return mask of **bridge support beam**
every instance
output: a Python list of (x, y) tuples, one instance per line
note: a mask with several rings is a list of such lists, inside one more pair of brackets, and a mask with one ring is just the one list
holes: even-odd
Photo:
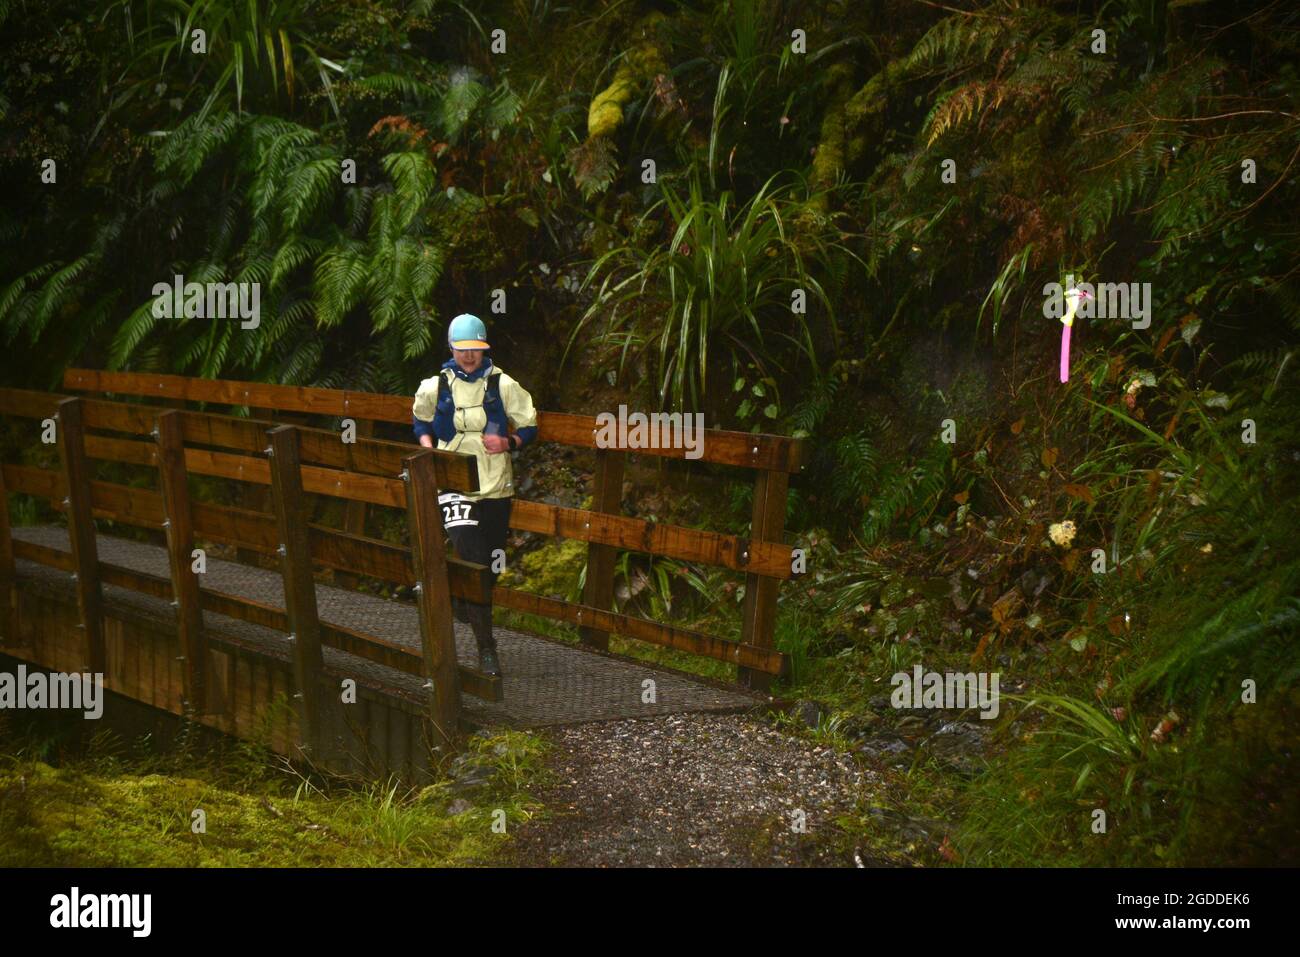
[[(788, 487), (788, 474), (764, 470), (757, 473), (753, 498), (750, 542), (780, 542), (784, 528)], [(746, 577), (742, 617), (742, 642), (766, 649), (772, 648), (779, 580), (749, 572)], [(772, 675), (740, 666), (737, 677), (742, 685), (754, 690), (767, 691), (770, 687)]]
[[(592, 511), (615, 514), (621, 511), (622, 486), (626, 455), (620, 450), (599, 448), (596, 452), (596, 471), (592, 480)], [(587, 567), (583, 599), (585, 605), (605, 610), (613, 610), (613, 587), (617, 549), (611, 545), (589, 542), (587, 553)], [(581, 640), (586, 646), (608, 651), (609, 633), (582, 625), (579, 630)]]
[(220, 670), (211, 668), (207, 639), (204, 630), (198, 577), (193, 568), (194, 533), (184, 453), (181, 412), (173, 410), (160, 414), (155, 421), (160, 490), (165, 518), (165, 529), (174, 606), (177, 610), (177, 631), (181, 648), (184, 697), (184, 706), (198, 715), (224, 713), (225, 703), (219, 688), (209, 686), (211, 677), (215, 677)]
[(106, 654), (103, 627), (101, 582), (99, 578), (96, 533), (92, 515), (90, 477), (85, 451), (82, 398), (70, 397), (59, 402), (57, 414), (57, 440), (65, 487), (64, 505), (66, 509), (81, 625), (85, 637), (83, 670), (92, 674), (106, 671)]
[(403, 477), (407, 482), (407, 504), (416, 586), (416, 601), (420, 625), (429, 716), (432, 732), (430, 745), (443, 758), (456, 749), (460, 711), (460, 691), (441, 509), (438, 504), (433, 451), (427, 450), (403, 459)]
[(323, 677), (323, 658), (304, 495), (302, 490), (298, 432), (294, 426), (281, 425), (268, 430), (273, 503), (279, 539), (279, 550), (296, 686), (295, 700), (299, 716), (299, 747), (310, 754), (324, 757), (327, 742), (323, 738), (321, 681)]

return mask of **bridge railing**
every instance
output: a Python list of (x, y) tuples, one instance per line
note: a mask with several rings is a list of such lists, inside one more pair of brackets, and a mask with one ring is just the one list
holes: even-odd
[[(200, 714), (219, 714), (226, 705), (218, 679), (206, 667), (209, 657), (202, 617), (205, 610), (284, 632), (292, 642), (301, 743), (323, 749), (322, 646), (332, 647), (424, 679), (435, 738), (445, 744), (458, 719), (461, 690), (489, 700), (501, 700), (501, 680), (456, 663), (449, 595), (486, 602), (491, 587), (487, 567), (445, 556), (437, 487), (473, 490), (479, 485), (475, 457), (371, 439), (344, 444), (336, 432), (222, 415), (0, 388), (0, 414), (40, 420), (55, 436), (61, 465), (59, 471), (14, 464), (0, 466), (0, 514), (0, 595), (8, 616), (16, 557), (72, 572), (76, 585), (87, 671), (105, 671), (101, 584), (121, 586), (170, 601), (176, 609), (185, 706)], [(415, 588), (420, 616), (421, 646), (419, 650), (318, 619), (312, 566), (340, 569)], [(198, 586), (196, 542), (199, 538), (278, 557), (284, 584), (285, 608)], [(407, 509), (413, 535), (410, 549), (309, 522), (305, 496), (312, 493)], [(103, 518), (165, 533), (170, 574), (166, 578), (98, 560), (93, 518)], [(7, 491), (45, 498), (68, 516), (70, 552), (13, 538), (8, 527)], [(271, 486), (272, 514), (190, 500), (188, 473), (212, 475)], [(158, 491), (93, 479), (91, 458), (157, 468)], [(7, 616), (5, 635), (16, 635), (13, 619)]]
[[(581, 602), (565, 601), (496, 585), (492, 599), (501, 606), (578, 626), (583, 643), (605, 650), (612, 633), (736, 664), (740, 683), (762, 690), (787, 667), (786, 657), (772, 646), (779, 583), (795, 576), (793, 549), (782, 541), (789, 477), (803, 468), (803, 442), (784, 436), (705, 430), (699, 461), (751, 470), (754, 486), (750, 536), (744, 537), (644, 520), (618, 514), (627, 450), (598, 447), (596, 418), (540, 410), (538, 439), (595, 451), (591, 509), (567, 508), (515, 497), (510, 526), (518, 530), (585, 541), (588, 549), (587, 573)], [(293, 414), (352, 418), (360, 436), (373, 435), (376, 423), (391, 423), (410, 429), (412, 398), (353, 391), (195, 378), (160, 374), (71, 369), (64, 376), (64, 389), (127, 396), (153, 396), (171, 403), (199, 402), (261, 410), (261, 416)], [(617, 555), (620, 549), (730, 569), (746, 575), (739, 642), (614, 611), (613, 590)], [(402, 505), (401, 498), (355, 495), (345, 518), (345, 533), (356, 534), (363, 530), (366, 504)], [(635, 454), (684, 459), (685, 449), (638, 448)], [(319, 483), (310, 488), (304, 472), (305, 490), (330, 495)], [(337, 431), (324, 430), (338, 455)], [(439, 488), (457, 487), (439, 477)]]

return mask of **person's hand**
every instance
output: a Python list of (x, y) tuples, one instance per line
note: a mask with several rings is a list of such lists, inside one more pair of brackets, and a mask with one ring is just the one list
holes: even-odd
[(482, 439), (485, 450), (491, 454), (495, 454), (509, 451), (510, 445), (508, 438), (504, 436), (489, 434), (485, 434)]

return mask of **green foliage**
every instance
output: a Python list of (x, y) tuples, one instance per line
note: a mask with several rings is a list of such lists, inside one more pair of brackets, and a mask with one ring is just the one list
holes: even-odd
[(880, 492), (874, 496), (863, 520), (862, 531), (865, 544), (875, 544), (900, 518), (907, 518), (910, 535), (924, 527), (939, 504), (951, 480), (952, 453), (949, 445), (936, 441), (924, 455), (914, 463), (903, 466), (878, 481)]
[[(662, 198), (640, 217), (634, 234), (639, 240), (609, 250), (594, 262), (582, 286), (596, 288), (596, 296), (571, 335), (570, 346), (597, 319), (596, 342), (618, 351), (620, 373), (630, 356), (655, 355), (657, 398), (665, 406), (698, 405), (706, 391), (711, 347), (724, 350), (732, 365), (749, 360), (765, 377), (776, 363), (778, 341), (795, 349), (815, 368), (814, 324), (833, 336), (835, 326), (829, 298), (818, 275), (821, 266), (844, 247), (825, 232), (797, 232), (789, 219), (799, 204), (789, 188), (767, 183), (749, 200), (733, 210), (734, 196), (724, 191), (715, 201), (705, 197), (701, 184), (692, 177), (688, 195), (682, 196), (665, 180)], [(806, 298), (806, 310), (790, 314), (797, 289)], [(667, 237), (645, 242), (661, 229)]]
[[(270, 753), (244, 743), (224, 753), (200, 753), (182, 742), (172, 751), (161, 755), (151, 741), (137, 741), (134, 748), (104, 732), (73, 750), (29, 731), (26, 737), (5, 733), (6, 757), (0, 760), (0, 861), (7, 866), (146, 867), (245, 866), (461, 866), (495, 860), (509, 840), (492, 832), (492, 812), (502, 808), (510, 829), (534, 816), (539, 807), (527, 792), (544, 778), (542, 741), (517, 731), (471, 737), (463, 763), (492, 773), (473, 809), (452, 816), (447, 812), (454, 798), (446, 778), (420, 790), (392, 781), (361, 782), (305, 776)], [(207, 813), (207, 832), (192, 832), (192, 811), (199, 807)]]

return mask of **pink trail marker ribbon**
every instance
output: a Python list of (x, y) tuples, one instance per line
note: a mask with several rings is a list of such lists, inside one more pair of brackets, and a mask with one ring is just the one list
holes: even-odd
[(1062, 318), (1063, 325), (1061, 337), (1060, 362), (1059, 368), (1060, 382), (1065, 384), (1069, 379), (1069, 371), (1070, 359), (1069, 355), (1072, 323), (1073, 318), (1071, 315), (1068, 319)]

